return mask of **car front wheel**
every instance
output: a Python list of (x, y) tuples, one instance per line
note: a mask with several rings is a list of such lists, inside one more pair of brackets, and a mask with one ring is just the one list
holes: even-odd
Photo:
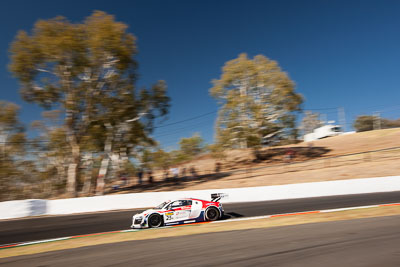
[(215, 207), (211, 207), (207, 209), (205, 215), (207, 221), (214, 221), (218, 219), (219, 217), (219, 213), (218, 209), (214, 208)]
[(162, 217), (158, 214), (154, 214), (150, 215), (150, 216), (148, 220), (148, 226), (151, 228), (156, 228), (161, 226), (162, 224)]

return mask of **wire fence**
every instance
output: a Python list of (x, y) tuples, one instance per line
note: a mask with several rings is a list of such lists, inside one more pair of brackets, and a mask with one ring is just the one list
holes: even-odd
[[(400, 159), (400, 147), (392, 147), (388, 148), (345, 154), (330, 156), (322, 156), (316, 159), (311, 159), (298, 161), (295, 157), (289, 160), (287, 159), (282, 163), (277, 163), (265, 166), (249, 167), (237, 169), (225, 169), (221, 170), (221, 174), (228, 176), (239, 175), (238, 179), (261, 176), (266, 174), (266, 169), (268, 175), (288, 173), (289, 172), (294, 172), (314, 170), (326, 168), (337, 167), (354, 164), (382, 160), (391, 160)], [(194, 178), (207, 178), (207, 176), (216, 175), (215, 169), (197, 169), (194, 175), (188, 174), (187, 177)], [(162, 180), (162, 174), (157, 174), (157, 180)]]
[[(227, 168), (222, 165), (217, 170), (217, 166), (208, 165), (208, 168), (201, 168), (193, 164), (187, 165), (185, 172), (181, 167), (178, 175), (174, 175), (170, 170), (167, 175), (162, 171), (155, 171), (151, 173), (145, 173), (140, 181), (138, 177), (134, 174), (129, 177), (120, 177), (117, 175), (110, 175), (106, 187), (106, 193), (110, 193), (119, 191), (134, 192), (172, 190), (182, 189), (191, 184), (198, 183), (227, 178), (233, 182), (236, 180), (247, 179), (269, 175), (275, 175), (325, 169), (330, 168), (339, 167), (368, 162), (379, 162), (396, 160), (400, 160), (400, 147), (391, 147), (389, 148), (379, 149), (347, 154), (327, 156), (319, 156), (319, 158), (310, 159), (295, 156), (291, 159), (287, 159), (284, 153), (279, 154), (279, 159), (282, 163), (276, 163), (261, 162), (252, 167), (241, 167), (234, 162), (230, 162), (230, 165), (239, 169)], [(56, 179), (56, 173), (49, 173), (50, 179), (42, 180), (21, 188), (19, 195), (8, 189), (4, 197), (6, 199), (37, 198), (46, 198), (56, 196), (65, 191), (64, 183), (59, 185), (53, 183)], [(96, 176), (97, 170), (93, 170), (90, 194), (95, 194)], [(85, 170), (82, 168), (81, 173), (83, 174)], [(249, 158), (247, 163), (252, 161)], [(80, 185), (83, 186), (83, 180)]]
[(389, 148), (354, 153), (325, 157), (320, 157), (322, 158), (303, 161), (297, 161), (293, 159), (289, 162), (267, 166), (248, 168), (232, 171), (231, 174), (245, 173), (247, 177), (249, 176), (253, 177), (263, 175), (265, 175), (265, 170), (270, 170), (267, 174), (279, 174), (291, 172), (306, 171), (327, 168), (338, 167), (348, 165), (381, 160), (389, 160), (400, 159), (400, 147), (393, 147)]

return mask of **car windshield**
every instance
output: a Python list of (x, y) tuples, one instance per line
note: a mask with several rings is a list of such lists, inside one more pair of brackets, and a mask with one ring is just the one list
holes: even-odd
[(168, 201), (164, 202), (157, 206), (156, 209), (162, 209), (165, 205), (169, 203), (171, 201)]

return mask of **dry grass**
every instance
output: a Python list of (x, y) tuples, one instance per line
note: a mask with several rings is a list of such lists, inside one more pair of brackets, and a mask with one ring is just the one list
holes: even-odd
[(216, 232), (262, 228), (310, 223), (344, 220), (373, 217), (400, 215), (400, 206), (385, 206), (387, 207), (367, 208), (327, 213), (318, 213), (302, 215), (279, 217), (241, 221), (236, 221), (220, 223), (204, 224), (190, 225), (186, 226), (160, 229), (154, 229), (135, 232), (118, 233), (87, 237), (27, 246), (0, 250), (0, 258), (23, 255), (27, 255), (52, 251), (104, 244), (128, 241), (180, 236), (208, 233)]
[[(181, 166), (188, 168), (195, 166), (198, 172), (203, 175), (201, 179), (189, 179), (189, 181), (178, 183), (162, 183), (162, 175), (155, 179), (160, 182), (157, 186), (141, 187), (132, 186), (130, 189), (115, 193), (126, 193), (152, 191), (194, 190), (262, 186), (337, 180), (399, 175), (400, 171), (399, 163), (400, 157), (400, 149), (391, 151), (380, 152), (328, 159), (328, 157), (396, 147), (400, 147), (400, 128), (395, 128), (338, 136), (314, 141), (312, 147), (321, 153), (316, 157), (310, 158), (304, 155), (309, 147), (309, 143), (301, 143), (290, 146), (275, 147), (264, 149), (261, 153), (267, 153), (274, 151), (269, 159), (254, 163), (255, 158), (251, 150), (233, 150), (227, 152), (222, 171), (226, 174), (216, 178), (211, 175), (214, 171), (216, 160), (205, 154), (199, 159), (187, 163)], [(295, 160), (295, 164), (285, 165), (284, 151), (289, 147), (298, 150)], [(250, 168), (263, 168), (256, 171), (251, 171), (228, 174), (231, 172), (240, 169), (250, 170)]]

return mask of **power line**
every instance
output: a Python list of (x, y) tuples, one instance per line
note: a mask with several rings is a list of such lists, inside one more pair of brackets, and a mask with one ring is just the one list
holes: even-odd
[(28, 141), (24, 142), (18, 141), (4, 141), (0, 142), (0, 144), (28, 144), (26, 145), (30, 144), (32, 145), (39, 143), (48, 143), (51, 141), (45, 140), (39, 140), (37, 141)]
[(206, 120), (208, 121), (203, 121), (195, 124), (189, 125), (179, 128), (174, 129), (169, 131), (159, 133), (154, 135), (153, 137), (157, 138), (170, 135), (182, 133), (180, 131), (184, 130), (191, 129), (194, 127), (203, 125), (210, 122), (210, 120)]
[(213, 111), (211, 112), (210, 112), (200, 115), (194, 117), (179, 121), (171, 123), (168, 124), (155, 127), (153, 128), (161, 128), (177, 124), (185, 122), (192, 120), (198, 119), (199, 118), (204, 117), (208, 115), (216, 113), (218, 111)]
[[(193, 120), (204, 117), (211, 114), (214, 114), (218, 111), (211, 111), (213, 112), (208, 112), (200, 115), (179, 121), (174, 122), (169, 124), (153, 127), (153, 129), (156, 129), (165, 127), (178, 124), (181, 123)], [(47, 140), (35, 140), (37, 141), (18, 142), (0, 142), (0, 144), (4, 143), (5, 144), (21, 144), (19, 143), (28, 144), (45, 143), (49, 143), (49, 141)], [(182, 128), (178, 128), (180, 129), (174, 129), (177, 130), (182, 130)], [(204, 124), (206, 121), (202, 122), (200, 124)], [(199, 125), (198, 123), (192, 126), (194, 126)], [(191, 126), (189, 126), (189, 127), (193, 127)], [(188, 127), (187, 125), (186, 128)]]
[(335, 110), (339, 107), (336, 107), (332, 108), (311, 108), (313, 109), (306, 108), (303, 110), (307, 111), (311, 111), (324, 110)]
[[(390, 106), (389, 107), (386, 105), (373, 105), (375, 106), (361, 107), (361, 108), (365, 110), (368, 109), (376, 108), (381, 107), (385, 107), (389, 108), (393, 107), (397, 107), (400, 105)], [(333, 107), (331, 108), (304, 108), (304, 111), (311, 110), (309, 111), (314, 110), (335, 110), (341, 107)]]

